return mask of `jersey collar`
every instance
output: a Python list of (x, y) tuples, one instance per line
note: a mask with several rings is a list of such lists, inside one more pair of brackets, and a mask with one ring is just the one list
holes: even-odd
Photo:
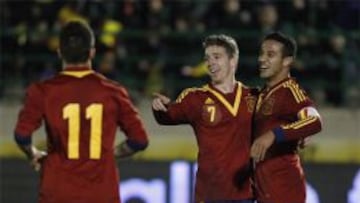
[(233, 104), (230, 104), (225, 97), (211, 85), (206, 85), (205, 88), (207, 90), (217, 98), (225, 107), (234, 117), (237, 115), (240, 105), (241, 101), (242, 89), (242, 84), (239, 82), (238, 81), (234, 91), (236, 91), (236, 93), (235, 100)]
[(81, 78), (93, 73), (95, 72), (90, 68), (92, 67), (82, 66), (67, 66), (69, 67), (65, 67), (65, 68), (60, 74), (66, 75), (74, 77)]
[(287, 77), (285, 78), (274, 85), (272, 87), (268, 88), (267, 88), (266, 84), (263, 88), (262, 91), (263, 92), (266, 94), (274, 91), (280, 87), (286, 82), (290, 80), (294, 80), (295, 79), (291, 77)]
[(260, 107), (264, 100), (265, 100), (271, 96), (276, 90), (283, 86), (283, 84), (287, 82), (287, 81), (294, 80), (294, 78), (290, 77), (286, 77), (288, 78), (283, 79), (273, 86), (269, 88), (266, 87), (266, 85), (263, 87), (258, 97), (257, 103), (256, 106), (256, 110), (257, 112), (260, 108)]

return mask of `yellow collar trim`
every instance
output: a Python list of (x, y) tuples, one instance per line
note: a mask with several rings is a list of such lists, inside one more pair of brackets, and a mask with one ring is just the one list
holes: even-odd
[(207, 85), (204, 88), (214, 95), (226, 108), (234, 117), (237, 115), (240, 106), (242, 91), (242, 86), (240, 82), (238, 82), (237, 90), (235, 100), (233, 105), (232, 105), (219, 93), (211, 88)]
[(288, 80), (286, 80), (278, 84), (274, 87), (267, 93), (261, 92), (260, 93), (258, 97), (258, 100), (256, 104), (256, 111), (257, 113), (259, 109), (263, 102), (264, 101), (270, 97), (273, 93), (281, 87), (288, 82), (290, 81)]
[(282, 83), (278, 85), (271, 90), (269, 90), (271, 91), (267, 93), (265, 98), (264, 99), (264, 100), (270, 97), (270, 95), (271, 95), (277, 90), (281, 87), (282, 87), (282, 84), (284, 83)]
[(95, 71), (89, 70), (85, 70), (83, 71), (62, 71), (61, 74), (62, 74), (75, 77), (80, 78), (81, 78), (85, 76), (93, 73)]

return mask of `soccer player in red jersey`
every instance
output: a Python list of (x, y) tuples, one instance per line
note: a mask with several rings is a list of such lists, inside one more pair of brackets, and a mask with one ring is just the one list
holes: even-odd
[(249, 167), (251, 136), (251, 118), (256, 98), (252, 94), (251, 90), (235, 79), (235, 74), (238, 62), (238, 47), (234, 39), (225, 35), (211, 35), (204, 40), (203, 45), (205, 52), (205, 60), (211, 81), (202, 87), (185, 89), (178, 97), (175, 102), (170, 102), (169, 98), (160, 94), (156, 94), (152, 104), (154, 115), (158, 123), (166, 125), (188, 124), (192, 126), (197, 140), (198, 148), (198, 170), (196, 175), (195, 192), (195, 203), (223, 203), (227, 202), (240, 203), (251, 203), (253, 197), (250, 182), (250, 178), (244, 178)]
[(273, 33), (268, 35), (263, 39), (258, 60), (260, 64), (260, 77), (265, 79), (266, 84), (260, 93), (257, 101), (254, 124), (254, 141), (251, 148), (251, 156), (255, 162), (255, 185), (257, 193), (257, 199), (259, 203), (305, 203), (305, 179), (303, 170), (300, 161), (297, 149), (298, 143), (307, 137), (321, 131), (322, 126), (320, 116), (313, 103), (296, 81), (290, 77), (290, 67), (294, 61), (296, 53), (296, 44), (293, 39), (280, 33)]
[[(147, 147), (148, 137), (136, 110), (132, 104), (125, 88), (118, 84), (93, 71), (91, 65), (91, 60), (95, 56), (94, 39), (92, 31), (86, 24), (72, 20), (61, 29), (59, 54), (63, 64), (63, 71), (49, 80), (32, 84), (28, 89), (24, 105), (19, 115), (15, 131), (15, 139), (18, 145), (25, 153), (35, 168), (40, 170), (41, 176), (39, 198), (39, 203), (120, 203), (119, 190), (119, 179), (114, 154), (120, 157), (128, 156)], [(44, 120), (47, 136), (47, 152), (42, 152), (32, 145), (31, 135), (40, 125)], [(114, 147), (115, 136), (117, 127), (122, 129), (127, 138), (118, 146)]]

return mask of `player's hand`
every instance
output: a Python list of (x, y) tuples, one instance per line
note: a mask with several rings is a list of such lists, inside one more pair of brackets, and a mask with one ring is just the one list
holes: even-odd
[(191, 66), (185, 66), (183, 67), (182, 67), (181, 71), (182, 75), (186, 76), (190, 76), (191, 75), (193, 70)]
[(155, 93), (153, 94), (154, 98), (152, 104), (152, 108), (156, 111), (162, 111), (166, 112), (167, 110), (167, 106), (170, 102), (171, 100), (167, 97), (166, 96), (159, 93)]
[(304, 149), (305, 147), (309, 145), (310, 141), (310, 137), (306, 137), (301, 139), (300, 139), (297, 144), (298, 144), (297, 146), (298, 150)]
[(267, 132), (256, 139), (253, 143), (251, 148), (250, 155), (254, 160), (256, 163), (261, 161), (264, 160), (266, 153), (269, 147), (274, 143), (275, 137), (274, 133), (271, 131), (269, 131)]
[(44, 159), (47, 155), (48, 154), (44, 151), (39, 150), (35, 148), (33, 148), (32, 157), (30, 159), (30, 163), (34, 170), (36, 171), (40, 171), (42, 163)]

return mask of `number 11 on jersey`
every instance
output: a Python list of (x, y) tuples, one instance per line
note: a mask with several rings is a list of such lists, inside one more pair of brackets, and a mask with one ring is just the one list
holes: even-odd
[[(76, 103), (68, 103), (63, 109), (63, 119), (68, 120), (68, 151), (67, 151), (69, 159), (79, 159), (79, 153), (80, 133), (81, 129), (80, 118), (80, 104)], [(90, 142), (89, 153), (90, 159), (100, 159), (101, 153), (101, 143), (102, 127), (103, 105), (101, 104), (95, 103), (89, 105), (86, 109), (86, 119), (89, 119), (91, 123), (90, 128)]]

